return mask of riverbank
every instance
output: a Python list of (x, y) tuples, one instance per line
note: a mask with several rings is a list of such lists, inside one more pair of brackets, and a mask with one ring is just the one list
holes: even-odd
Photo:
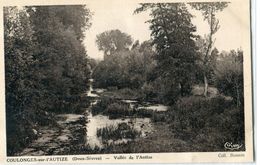
[[(86, 93), (90, 103), (83, 114), (58, 114), (54, 115), (55, 124), (40, 127), (35, 134), (39, 137), (17, 155), (37, 156), (46, 155), (100, 154), (123, 153), (147, 153), (170, 152), (193, 152), (222, 151), (226, 150), (223, 145), (227, 142), (237, 142), (244, 145), (244, 138), (235, 134), (240, 133), (242, 123), (238, 124), (242, 119), (241, 110), (235, 107), (230, 99), (219, 95), (217, 95), (207, 98), (197, 95), (190, 96), (179, 99), (174, 106), (167, 106), (150, 102), (140, 101), (129, 96), (132, 94), (120, 95), (121, 91), (117, 92), (113, 92), (113, 90), (102, 90), (98, 89), (99, 93), (92, 89)], [(231, 132), (229, 128), (233, 125), (236, 125)], [(243, 147), (238, 150), (245, 150)]]
[(32, 143), (21, 152), (16, 154), (16, 156), (32, 156), (53, 155), (57, 155), (72, 154), (80, 149), (85, 142), (86, 130), (85, 126), (86, 120), (85, 115), (71, 114), (60, 114), (55, 116), (56, 121), (56, 125), (45, 126), (39, 127), (39, 129), (36, 133), (38, 137), (36, 140), (32, 141)]
[[(124, 95), (121, 91), (113, 92), (113, 90), (108, 90), (101, 94), (97, 106), (98, 111), (97, 114), (101, 114), (102, 120), (109, 123), (114, 122), (110, 119), (103, 120), (103, 118), (106, 116), (120, 120), (125, 120), (129, 118), (139, 118), (141, 119), (147, 117), (151, 122), (152, 128), (145, 136), (130, 140), (123, 143), (117, 144), (112, 143), (104, 148), (98, 150), (93, 153), (135, 153), (168, 152), (204, 152), (223, 151), (228, 150), (223, 146), (227, 142), (235, 142), (241, 144), (241, 147), (244, 143), (243, 130), (243, 123), (240, 122), (243, 120), (243, 110), (237, 107), (233, 102), (231, 98), (219, 94), (215, 88), (210, 88), (209, 97), (206, 98), (202, 96), (202, 87), (196, 86), (193, 91), (193, 95), (181, 98), (173, 105), (167, 108), (166, 111), (158, 111), (158, 109), (146, 109), (149, 113), (136, 113), (140, 110), (144, 112), (142, 106), (144, 102), (133, 99), (136, 94), (127, 93)], [(242, 147), (238, 150), (243, 150), (246, 148)], [(147, 107), (159, 107), (150, 105)], [(112, 113), (116, 111), (116, 116)], [(104, 123), (102, 127), (106, 127)], [(233, 129), (229, 130), (231, 126)], [(135, 110), (134, 112), (131, 108)]]

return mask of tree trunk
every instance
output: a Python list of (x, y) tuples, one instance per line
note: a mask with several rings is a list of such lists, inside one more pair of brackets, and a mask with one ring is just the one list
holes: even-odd
[(204, 96), (207, 97), (208, 91), (208, 80), (206, 76), (206, 74), (204, 74)]

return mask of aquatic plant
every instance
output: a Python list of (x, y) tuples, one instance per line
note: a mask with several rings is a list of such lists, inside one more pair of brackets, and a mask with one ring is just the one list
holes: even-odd
[(105, 126), (107, 127), (97, 129), (97, 136), (102, 138), (102, 141), (114, 140), (125, 139), (134, 139), (140, 136), (141, 134), (141, 132), (136, 130), (132, 127), (130, 126), (126, 123), (121, 123), (116, 126), (113, 125), (109, 126)]

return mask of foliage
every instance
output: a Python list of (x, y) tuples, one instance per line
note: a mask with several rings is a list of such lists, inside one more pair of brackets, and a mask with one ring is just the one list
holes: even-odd
[(226, 95), (233, 97), (234, 100), (237, 106), (238, 107), (243, 108), (244, 102), (243, 72), (243, 53), (241, 50), (235, 51), (234, 50), (232, 51), (226, 55), (222, 54), (222, 55), (217, 63), (216, 69), (215, 72), (215, 82), (216, 86), (220, 92)]
[[(128, 81), (127, 78), (122, 76), (124, 73), (124, 68), (123, 68), (125, 61), (122, 56), (110, 56), (105, 60), (100, 62), (93, 72), (93, 77), (95, 80), (95, 87), (99, 87), (103, 88), (111, 86), (116, 86), (120, 88), (127, 85), (124, 84)], [(122, 52), (123, 55), (126, 52)]]
[[(85, 49), (82, 43), (84, 30), (90, 25), (91, 12), (83, 6), (77, 6), (37, 6), (25, 7), (21, 9), (14, 7), (5, 7), (4, 10), (5, 72), (6, 80), (6, 106), (8, 155), (12, 155), (32, 140), (36, 136), (31, 134), (33, 128), (37, 128), (39, 124), (52, 124), (43, 121), (52, 115), (48, 112), (59, 112), (61, 106), (67, 102), (69, 97), (83, 93), (87, 88), (86, 84), (89, 77), (89, 71)], [(67, 108), (68, 112), (73, 110)], [(18, 128), (20, 131), (13, 131)], [(17, 137), (17, 133), (22, 135)]]
[(92, 110), (91, 108), (91, 112), (93, 115), (97, 115), (101, 113), (104, 113), (109, 104), (112, 104), (110, 103), (114, 102), (111, 98), (107, 97), (101, 97), (101, 99), (96, 103), (98, 104), (93, 105)]
[[(201, 11), (210, 26), (210, 33), (203, 38), (193, 34), (197, 30), (191, 21), (192, 17), (185, 3), (148, 3), (142, 4), (136, 9), (135, 13), (146, 11), (150, 12), (151, 19), (147, 21), (150, 25), (151, 39), (140, 44), (138, 40), (133, 43), (131, 36), (118, 30), (106, 31), (98, 35), (96, 40), (99, 50), (103, 51), (105, 55), (104, 60), (99, 62), (89, 58), (83, 45), (84, 31), (91, 26), (90, 20), (92, 13), (84, 6), (79, 5), (73, 6), (38, 6), (26, 7), (21, 10), (14, 7), (4, 7), (4, 26), (6, 97), (7, 145), (7, 155), (13, 155), (31, 142), (37, 135), (34, 130), (42, 125), (55, 124), (53, 113), (82, 113), (89, 104), (89, 98), (81, 95), (87, 90), (87, 86), (91, 73), (96, 87), (100, 87), (108, 89), (96, 104), (91, 109), (93, 115), (103, 114), (113, 118), (121, 117), (150, 117), (154, 123), (161, 122), (171, 125), (171, 130), (167, 128), (167, 132), (175, 132), (168, 137), (180, 140), (180, 145), (175, 142), (178, 152), (183, 145), (192, 144), (192, 150), (201, 151), (206, 149), (223, 150), (223, 143), (228, 141), (240, 143), (244, 143), (243, 53), (241, 50), (231, 52), (227, 54), (219, 54), (218, 50), (213, 48), (214, 41), (213, 36), (219, 28), (219, 22), (215, 15), (227, 6), (226, 2), (212, 3), (188, 3), (194, 8)], [(114, 126), (98, 129), (98, 136), (106, 140), (138, 137), (140, 133), (126, 124), (119, 124), (116, 128)], [(214, 83), (223, 96), (214, 95), (210, 98), (195, 96), (189, 96), (195, 82), (200, 83), (201, 79), (206, 77), (212, 85)], [(172, 112), (156, 112), (145, 109), (139, 109), (121, 100), (126, 99), (146, 100), (168, 104), (172, 106)], [(205, 143), (206, 147), (202, 148), (197, 144)], [(130, 144), (126, 150), (131, 150)], [(138, 150), (136, 146), (133, 150)], [(171, 147), (171, 152), (175, 147)]]
[(98, 65), (99, 61), (95, 59), (91, 58), (88, 59), (88, 60), (91, 70), (94, 70), (97, 65)]
[[(232, 102), (224, 97), (220, 96), (213, 98), (208, 98), (195, 96), (191, 97), (183, 98), (177, 102), (173, 109), (172, 115), (174, 116), (173, 128), (176, 133), (177, 130), (176, 138), (184, 139), (185, 140), (190, 141), (194, 144), (204, 142), (202, 143), (208, 147), (203, 147), (203, 150), (207, 151), (212, 150), (223, 150), (224, 142), (235, 142), (240, 144), (244, 144), (244, 114), (243, 109), (236, 108)], [(196, 137), (195, 138), (191, 140), (192, 137)], [(232, 129), (229, 128), (232, 127)]]
[(174, 117), (179, 125), (178, 125), (181, 130), (188, 129), (188, 128), (195, 129), (200, 129), (204, 127), (208, 117), (212, 115), (217, 114), (223, 113), (224, 109), (228, 108), (231, 104), (230, 102), (226, 101), (224, 97), (218, 97), (209, 99), (197, 96), (192, 96), (194, 97), (189, 97), (183, 98), (179, 100), (178, 101), (174, 107), (175, 111), (176, 112)]
[(129, 104), (125, 103), (124, 103), (121, 101), (117, 100), (107, 97), (102, 97), (100, 101), (96, 102), (98, 103), (94, 105), (92, 109), (92, 114), (95, 115), (100, 114), (109, 115), (109, 117), (114, 118), (129, 116), (131, 110)]
[(112, 140), (117, 140), (125, 138), (128, 139), (134, 139), (140, 136), (140, 132), (136, 130), (130, 126), (126, 123), (120, 123), (116, 126), (108, 126), (103, 128), (97, 129), (97, 135), (98, 137), (102, 137), (102, 140), (105, 142), (111, 139)]
[(223, 10), (223, 9), (227, 7), (228, 3), (229, 2), (191, 2), (193, 3), (188, 3), (192, 6), (191, 7), (201, 11), (205, 21), (206, 20), (207, 20), (209, 27), (209, 34), (205, 35), (204, 39), (199, 38), (200, 43), (199, 47), (200, 45), (199, 53), (201, 57), (200, 59), (202, 62), (200, 65), (201, 68), (203, 73), (203, 78), (205, 87), (204, 90), (204, 95), (206, 98), (208, 91), (208, 79), (211, 75), (212, 71), (212, 68), (214, 68), (214, 56), (211, 54), (217, 54), (216, 49), (212, 50), (213, 44), (214, 46), (214, 41), (213, 37), (214, 35), (218, 30), (220, 28), (219, 21), (216, 17), (216, 13)]
[[(188, 11), (187, 6), (183, 3), (154, 3), (150, 4), (141, 4), (141, 6), (135, 10), (135, 13), (139, 13), (146, 10), (150, 9), (151, 13), (150, 14), (152, 18), (148, 21), (150, 25), (152, 41), (156, 48), (159, 73), (164, 80), (165, 84), (170, 91), (167, 95), (172, 99), (176, 96), (183, 96), (189, 94), (191, 90), (191, 86), (193, 81), (194, 75), (194, 71), (196, 56), (196, 46), (194, 40), (195, 36), (193, 33), (196, 29), (194, 25), (191, 22), (192, 15)], [(173, 91), (176, 94), (172, 95)]]
[[(211, 51), (208, 54), (206, 59), (205, 55), (207, 50), (207, 46), (208, 42), (207, 37), (202, 38), (201, 36), (198, 36), (196, 40), (196, 44), (198, 48), (197, 53), (198, 51), (198, 59), (196, 62), (197, 66), (196, 71), (197, 69), (196, 76), (197, 83), (205, 83), (204, 80), (204, 75), (206, 76), (207, 80), (210, 85), (214, 84), (214, 79), (215, 75), (214, 70), (216, 69), (216, 65), (217, 59), (220, 54), (217, 48), (215, 48)], [(208, 90), (207, 92), (209, 92)]]
[(115, 102), (113, 103), (108, 105), (107, 110), (106, 108), (106, 112), (109, 116), (111, 118), (125, 117), (130, 115), (132, 110), (131, 108), (130, 110), (130, 105), (126, 103), (120, 102)]
[(4, 7), (4, 29), (5, 59), (6, 103), (6, 111), (7, 133), (7, 154), (9, 155), (14, 153), (31, 141), (35, 136), (32, 130), (33, 124), (26, 119), (29, 113), (30, 104), (33, 100), (32, 99), (35, 95), (34, 80), (29, 81), (27, 78), (33, 76), (31, 67), (34, 63), (32, 58), (33, 42), (31, 41), (32, 35), (32, 30), (29, 25), (30, 23), (25, 11), (20, 11), (15, 7)]
[[(222, 11), (227, 7), (229, 2), (191, 2), (188, 4), (192, 6), (191, 7), (201, 11), (203, 16), (204, 16), (204, 20), (206, 20), (210, 22), (212, 21), (216, 22), (214, 20), (210, 20), (213, 13), (213, 16), (215, 16), (215, 13), (221, 11)], [(213, 19), (215, 19), (214, 17)]]
[(141, 87), (145, 81), (151, 79), (153, 70), (155, 68), (156, 64), (155, 60), (153, 59), (154, 53), (151, 46), (147, 40), (139, 46), (127, 51), (119, 51), (112, 54), (103, 61), (98, 64), (93, 73), (93, 77), (95, 80), (95, 86), (104, 88), (116, 86), (118, 89), (129, 87), (127, 88), (137, 89)]
[(128, 50), (130, 45), (132, 44), (132, 40), (131, 36), (127, 34), (120, 31), (120, 30), (117, 29), (115, 30), (106, 31), (98, 35), (97, 36), (96, 42), (99, 50), (103, 51), (104, 52), (105, 58), (109, 55), (113, 54), (116, 52), (121, 51)]
[(115, 99), (108, 97), (101, 97), (101, 98), (92, 108), (92, 114), (95, 115), (101, 114), (104, 115), (108, 115), (110, 119), (111, 118), (116, 118), (135, 117), (141, 117), (139, 118), (158, 116), (155, 116), (157, 112), (143, 108), (144, 109), (137, 109), (135, 106), (131, 107), (130, 104), (125, 102), (121, 100)]
[[(37, 69), (38, 74), (37, 78), (40, 79), (39, 88), (46, 88), (56, 95), (66, 96), (72, 94), (77, 94), (86, 89), (86, 84), (88, 80), (89, 70), (87, 66), (87, 61), (85, 49), (81, 41), (81, 36), (78, 36), (83, 33), (83, 27), (79, 28), (78, 26), (86, 25), (83, 22), (89, 19), (89, 11), (82, 6), (58, 6), (56, 7), (52, 6), (50, 7), (42, 7), (28, 8), (27, 10), (29, 13), (31, 22), (34, 32), (34, 36), (37, 42), (37, 51), (34, 55), (36, 59), (39, 59), (39, 66)], [(65, 20), (62, 13), (66, 14), (67, 12), (71, 12), (74, 14), (68, 15)], [(82, 15), (79, 19), (75, 19), (73, 15)], [(85, 12), (85, 15), (81, 14)], [(76, 20), (78, 21), (71, 21), (72, 20)]]

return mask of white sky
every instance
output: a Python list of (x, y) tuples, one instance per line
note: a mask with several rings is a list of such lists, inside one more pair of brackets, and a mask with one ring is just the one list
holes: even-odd
[[(137, 3), (126, 2), (122, 1), (122, 2), (114, 4), (115, 3), (98, 3), (100, 4), (92, 3), (88, 4), (87, 6), (94, 14), (92, 18), (92, 24), (91, 28), (86, 31), (86, 37), (84, 41), (87, 50), (88, 56), (97, 59), (103, 59), (103, 52), (98, 51), (95, 41), (96, 39), (96, 35), (108, 30), (117, 29), (130, 35), (131, 35), (134, 40), (139, 40), (140, 43), (146, 40), (150, 39), (149, 23), (144, 22), (149, 19), (148, 13), (142, 13), (133, 15), (134, 10), (138, 7)], [(232, 49), (236, 49), (241, 48), (243, 49), (243, 45), (245, 38), (244, 32), (248, 30), (247, 24), (248, 18), (244, 16), (246, 14), (240, 14), (247, 11), (247, 9), (242, 7), (240, 4), (232, 2), (221, 13), (217, 14), (217, 18), (219, 19), (221, 27), (215, 36), (216, 40), (215, 45), (221, 53), (222, 50), (228, 51)], [(206, 21), (203, 21), (203, 17), (199, 11), (191, 10), (191, 13), (196, 17), (192, 20), (197, 29), (197, 34), (202, 35), (208, 33), (208, 25)]]

